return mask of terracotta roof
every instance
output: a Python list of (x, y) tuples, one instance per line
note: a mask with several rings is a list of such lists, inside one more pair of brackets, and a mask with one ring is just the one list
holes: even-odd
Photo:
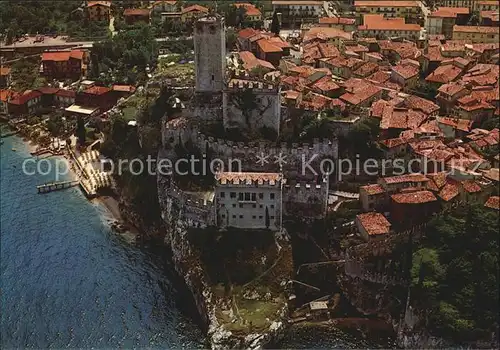
[(376, 8), (385, 7), (416, 7), (420, 7), (419, 3), (416, 1), (403, 1), (399, 0), (395, 1), (383, 1), (385, 0), (377, 1), (366, 1), (360, 0), (362, 1), (355, 1), (354, 4), (355, 7), (378, 7)]
[(313, 27), (308, 30), (304, 37), (303, 41), (305, 42), (310, 41), (315, 39), (328, 40), (334, 38), (340, 38), (348, 40), (352, 40), (352, 34), (337, 28), (321, 27)]
[(282, 52), (282, 48), (277, 45), (269, 40), (270, 39), (262, 39), (257, 42), (257, 43), (261, 51), (266, 53), (275, 52)]
[(500, 182), (500, 175), (499, 168), (492, 168), (486, 171), (483, 171), (483, 176), (488, 179), (493, 181)]
[[(375, 82), (380, 83), (386, 82), (390, 77), (390, 72), (381, 71), (379, 70), (372, 75), (367, 78), (368, 79), (371, 81)], [(373, 105), (372, 106), (373, 108)]]
[(260, 33), (261, 32), (252, 28), (246, 28), (241, 30), (237, 33), (240, 38), (247, 39)]
[(72, 90), (61, 89), (60, 88), (58, 92), (56, 92), (56, 96), (67, 97), (74, 97), (76, 96), (76, 92)]
[(0, 101), (6, 102), (10, 99), (14, 99), (19, 96), (19, 93), (16, 92), (12, 90), (2, 89), (0, 91)]
[(389, 177), (385, 177), (380, 180), (388, 184), (396, 184), (408, 182), (426, 182), (430, 180), (424, 175), (422, 174), (407, 174), (403, 175)]
[(386, 139), (378, 142), (381, 144), (385, 147), (389, 149), (400, 146), (406, 144), (407, 144), (407, 140), (400, 138), (394, 138), (390, 139)]
[(351, 25), (355, 23), (355, 19), (351, 18), (333, 17), (322, 17), (319, 19), (319, 23), (322, 24), (340, 24)]
[[(345, 93), (339, 98), (353, 105), (359, 104), (374, 96), (382, 91), (382, 89), (363, 80), (359, 80), (359, 82), (357, 82), (352, 86), (344, 85), (346, 89), (346, 93)], [(344, 84), (349, 82), (347, 80)]]
[(441, 85), (440, 88), (439, 86), (438, 92), (443, 93), (450, 96), (453, 96), (458, 93), (465, 90), (464, 86), (457, 82), (452, 82)]
[(366, 213), (357, 215), (356, 219), (363, 227), (369, 236), (376, 235), (385, 234), (389, 233), (391, 224), (388, 221), (382, 214), (374, 212)]
[(83, 91), (86, 92), (84, 93), (95, 95), (102, 95), (111, 91), (111, 89), (106, 87), (98, 86), (94, 86), (90, 88)]
[(418, 75), (419, 73), (419, 68), (416, 67), (412, 65), (406, 64), (400, 64), (395, 66), (394, 67), (393, 65), (392, 70), (401, 76), (405, 79), (409, 79)]
[(116, 84), (112, 86), (112, 90), (115, 91), (124, 92), (128, 92), (132, 93), (135, 91), (135, 87), (131, 85), (120, 85)]
[(411, 95), (405, 99), (403, 103), (407, 108), (416, 109), (416, 110), (420, 110), (427, 114), (431, 114), (434, 112), (439, 111), (440, 107), (436, 104), (431, 101), (425, 99), (417, 96)]
[(209, 11), (209, 9), (203, 6), (195, 4), (196, 5), (189, 6), (185, 8), (182, 9), (182, 14), (195, 11), (197, 12), (201, 12), (208, 13)]
[(473, 33), (494, 34), (499, 34), (499, 27), (495, 26), (466, 26), (454, 25), (453, 28), (453, 32), (460, 32)]
[(150, 10), (148, 9), (132, 8), (128, 8), (124, 10), (123, 15), (124, 16), (142, 16), (146, 17), (147, 15), (149, 18), (150, 14)]
[(380, 128), (385, 130), (393, 128), (396, 129), (414, 129), (420, 126), (426, 119), (427, 115), (421, 111), (403, 108), (396, 108), (392, 105), (384, 104), (382, 114), (382, 119), (380, 123)]
[(421, 55), (421, 51), (417, 47), (415, 43), (411, 42), (399, 42), (387, 40), (379, 40), (378, 43), (382, 51), (392, 51), (398, 54), (402, 59), (406, 58), (415, 59)]
[(472, 127), (473, 121), (464, 119), (457, 118), (443, 117), (438, 117), (436, 121), (440, 124), (447, 125), (452, 127), (455, 129), (463, 131), (468, 132), (470, 131)]
[(35, 89), (45, 95), (47, 95), (56, 94), (59, 90), (59, 88), (47, 87), (42, 87), (37, 89)]
[(293, 90), (286, 90), (288, 91), (284, 91), (285, 97), (285, 98), (289, 99), (293, 99), (294, 100), (298, 98), (300, 96), (300, 92)]
[(271, 70), (275, 70), (275, 68), (270, 62), (256, 58), (254, 54), (252, 52), (246, 51), (242, 51), (238, 53), (240, 58), (243, 62), (244, 68), (249, 71), (260, 66), (263, 67), (267, 68)]
[(361, 77), (365, 77), (373, 73), (379, 69), (379, 67), (376, 63), (372, 62), (366, 62), (356, 70), (352, 73), (354, 74)]
[(452, 18), (456, 18), (458, 14), (465, 14), (465, 15), (469, 14), (469, 8), (465, 7), (439, 7), (438, 9), (432, 12), (429, 16), (430, 17)]
[(379, 30), (402, 31), (420, 31), (421, 27), (417, 24), (410, 24), (406, 23), (404, 18), (386, 18), (380, 14), (366, 14), (363, 16), (364, 20), (363, 25), (358, 25), (358, 30), (362, 31), (365, 30)]
[(381, 186), (378, 184), (370, 184), (372, 185), (368, 185), (362, 186), (359, 188), (367, 192), (368, 195), (375, 195), (385, 193), (385, 191), (382, 186)]
[(492, 21), (494, 22), (498, 22), (500, 18), (500, 15), (498, 10), (493, 10), (495, 11), (480, 11), (480, 18), (488, 18)]
[(289, 6), (298, 5), (308, 5), (319, 6), (323, 6), (324, 1), (318, 1), (300, 0), (273, 0), (271, 5), (291, 5)]
[(493, 209), (500, 210), (500, 197), (498, 196), (492, 196), (486, 201), (485, 206), (486, 207)]
[(456, 182), (452, 180), (448, 180), (442, 189), (439, 191), (438, 196), (445, 201), (449, 201), (459, 195), (459, 188)]
[(0, 67), (0, 76), (5, 76), (10, 74), (11, 70), (11, 68), (9, 67), (2, 67), (4, 66)]
[(466, 180), (461, 182), (462, 186), (466, 192), (471, 193), (476, 193), (481, 191), (481, 188), (475, 181), (471, 180)]
[(443, 188), (447, 183), (447, 172), (443, 171), (443, 172), (434, 173), (430, 173), (426, 175), (431, 181), (428, 182), (428, 186), (431, 183), (435, 184), (435, 186), (439, 189)]
[(82, 60), (84, 55), (84, 52), (80, 50), (73, 50), (69, 51), (63, 51), (47, 52), (43, 52), (41, 57), (42, 61), (67, 61), (71, 58)]
[(246, 11), (246, 13), (245, 14), (249, 16), (259, 16), (261, 15), (261, 11), (254, 5), (249, 3), (235, 3), (234, 6), (238, 8), (240, 7), (244, 7)]
[(462, 69), (450, 64), (445, 65), (441, 65), (424, 79), (429, 82), (444, 83), (448, 83), (454, 80), (462, 73)]
[(340, 87), (335, 83), (331, 77), (332, 76), (325, 76), (320, 79), (314, 83), (309, 86), (312, 88), (314, 88), (319, 90), (323, 92), (328, 92), (339, 89)]
[(98, 5), (101, 6), (110, 7), (111, 5), (111, 1), (87, 1), (87, 7), (90, 7)]
[(402, 193), (391, 195), (392, 200), (397, 203), (402, 204), (420, 204), (433, 202), (438, 200), (433, 193), (424, 189), (423, 191), (412, 192), (406, 193)]
[(223, 172), (215, 174), (215, 177), (218, 182), (222, 184), (226, 184), (231, 183), (235, 185), (240, 184), (252, 185), (253, 184), (259, 184), (261, 185), (265, 182), (269, 182), (270, 185), (276, 185), (282, 176), (278, 173), (271, 173), (233, 172)]
[(33, 91), (25, 92), (25, 93), (14, 98), (9, 101), (9, 104), (18, 105), (23, 105), (29, 101), (35, 98), (42, 96), (42, 93), (38, 91), (34, 90)]
[(482, 86), (487, 85), (493, 85), (497, 84), (498, 80), (499, 70), (499, 66), (491, 64), (484, 64), (480, 63), (482, 64), (477, 64), (473, 67), (469, 69), (465, 75), (460, 79), (465, 82), (470, 82), (476, 85)]

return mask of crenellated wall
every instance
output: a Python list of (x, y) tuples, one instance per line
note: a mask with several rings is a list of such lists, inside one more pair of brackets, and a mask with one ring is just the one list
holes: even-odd
[[(317, 165), (320, 160), (325, 158), (338, 159), (338, 143), (337, 139), (319, 141), (319, 139), (315, 140), (312, 144), (306, 143), (294, 143), (290, 146), (286, 143), (282, 143), (278, 148), (272, 142), (251, 142), (247, 143), (230, 141), (207, 136), (200, 132), (196, 126), (188, 119), (184, 119), (181, 123), (176, 120), (165, 123), (162, 131), (164, 148), (172, 149), (181, 142), (184, 144), (190, 142), (199, 149), (204, 154), (210, 153), (215, 157), (220, 159), (228, 163), (228, 159), (237, 159), (241, 160), (243, 166), (242, 170), (251, 171), (266, 171), (273, 170), (277, 171), (278, 165), (274, 163), (276, 156), (282, 155), (287, 163), (282, 165), (286, 169), (302, 170), (303, 166), (313, 159), (312, 166)], [(256, 162), (259, 155), (269, 156), (268, 161), (264, 166)]]

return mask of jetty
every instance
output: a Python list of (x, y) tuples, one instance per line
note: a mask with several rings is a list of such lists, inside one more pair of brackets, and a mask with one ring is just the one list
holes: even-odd
[(61, 190), (69, 188), (76, 186), (80, 184), (80, 180), (72, 180), (68, 181), (54, 182), (47, 183), (40, 185), (37, 186), (37, 189), (38, 193), (47, 193), (49, 192)]

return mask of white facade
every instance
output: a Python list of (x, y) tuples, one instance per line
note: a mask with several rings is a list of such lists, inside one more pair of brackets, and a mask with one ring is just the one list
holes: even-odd
[(443, 18), (439, 17), (434, 17), (428, 16), (426, 22), (426, 26), (427, 34), (432, 34), (430, 35), (438, 34), (442, 34)]
[(273, 11), (278, 12), (288, 12), (286, 13), (293, 16), (316, 17), (320, 17), (324, 10), (324, 1), (273, 1), (272, 3), (273, 7)]
[(201, 18), (195, 23), (194, 38), (196, 82), (196, 92), (221, 92), (223, 89), (226, 58), (226, 39), (224, 18), (216, 15), (210, 15)]
[(231, 227), (243, 229), (265, 229), (276, 230), (280, 229), (282, 192), (281, 189), (281, 174), (275, 173), (220, 173), (216, 175), (217, 180), (217, 184), (215, 193), (217, 224), (220, 228)]

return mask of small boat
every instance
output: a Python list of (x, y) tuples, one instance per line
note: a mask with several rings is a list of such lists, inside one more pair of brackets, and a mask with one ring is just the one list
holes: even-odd
[(16, 148), (12, 148), (12, 151), (15, 152), (17, 151)]

